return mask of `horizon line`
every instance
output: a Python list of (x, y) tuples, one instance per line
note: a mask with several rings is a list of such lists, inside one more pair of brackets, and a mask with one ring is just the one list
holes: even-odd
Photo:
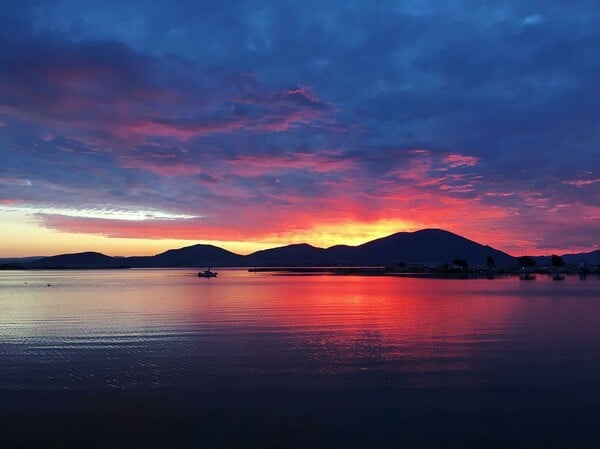
[(305, 242), (289, 243), (277, 246), (267, 247), (250, 252), (246, 254), (235, 252), (224, 247), (210, 243), (196, 243), (189, 245), (176, 248), (167, 248), (157, 253), (149, 255), (110, 255), (100, 251), (93, 250), (89, 250), (61, 253), (42, 256), (17, 256), (13, 257), (7, 256), (0, 257), (0, 260), (5, 259), (26, 259), (33, 258), (40, 259), (60, 256), (77, 254), (94, 253), (113, 258), (148, 257), (153, 257), (171, 251), (175, 251), (196, 246), (208, 246), (220, 249), (242, 257), (250, 256), (258, 252), (293, 246), (306, 245), (316, 249), (327, 250), (331, 248), (339, 246), (358, 247), (368, 243), (383, 239), (399, 234), (414, 234), (427, 231), (439, 231), (453, 235), (483, 246), (487, 246), (493, 249), (516, 259), (523, 256), (534, 257), (548, 257), (555, 254), (562, 256), (573, 254), (588, 254), (600, 250), (600, 248), (591, 249), (581, 252), (566, 252), (559, 255), (556, 251), (552, 251), (547, 254), (541, 254), (537, 255), (531, 254), (524, 254), (516, 256), (508, 252), (485, 243), (474, 240), (457, 233), (440, 228), (423, 228), (412, 231), (399, 231), (362, 242), (354, 245), (342, 243), (338, 243), (330, 246), (324, 247), (318, 246)]

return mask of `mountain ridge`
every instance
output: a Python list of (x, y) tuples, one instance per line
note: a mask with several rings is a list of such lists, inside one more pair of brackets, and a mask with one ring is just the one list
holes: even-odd
[[(170, 249), (152, 256), (113, 257), (91, 251), (51, 256), (20, 264), (24, 268), (140, 268), (226, 266), (241, 266), (245, 267), (262, 266), (349, 266), (372, 266), (395, 265), (399, 263), (411, 264), (436, 265), (451, 263), (456, 259), (466, 260), (470, 266), (485, 265), (489, 256), (493, 259), (496, 265), (508, 267), (517, 265), (517, 259), (507, 253), (443, 229), (428, 228), (412, 232), (399, 232), (354, 246), (339, 244), (326, 248), (321, 248), (305, 243), (299, 243), (261, 250), (245, 255), (240, 255), (214, 245), (198, 244), (176, 249)], [(572, 260), (593, 260), (600, 259), (600, 250), (587, 253), (564, 255), (566, 263), (577, 263)], [(545, 261), (544, 256), (539, 256), (536, 260)]]

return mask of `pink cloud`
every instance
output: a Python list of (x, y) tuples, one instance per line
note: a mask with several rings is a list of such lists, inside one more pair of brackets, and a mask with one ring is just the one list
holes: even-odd
[(148, 118), (144, 119), (116, 124), (111, 129), (112, 133), (122, 139), (128, 141), (144, 140), (146, 136), (169, 138), (173, 138), (181, 141), (189, 141), (196, 137), (233, 131), (244, 127), (244, 122), (238, 118), (225, 118), (220, 121), (214, 119), (200, 120), (194, 122), (171, 120), (160, 120)]
[(541, 192), (521, 192), (520, 197), (523, 203), (527, 206), (533, 208), (546, 210), (552, 207), (552, 199), (545, 195)]
[(278, 91), (262, 92), (254, 86), (246, 86), (248, 90), (234, 99), (240, 103), (270, 107), (287, 108), (291, 105), (304, 106), (308, 106), (312, 109), (326, 110), (331, 109), (331, 105), (317, 97), (313, 90), (310, 86), (299, 86), (293, 89)]
[[(40, 126), (48, 134), (101, 141), (102, 146), (141, 143), (157, 137), (186, 142), (197, 137), (240, 130), (282, 132), (297, 126), (323, 126), (335, 128), (336, 124), (331, 118), (333, 109), (323, 101), (307, 86), (292, 89), (273, 91), (261, 86), (253, 77), (245, 77), (243, 83), (232, 83), (213, 75), (179, 69), (181, 84), (168, 86), (160, 82), (160, 75), (140, 77), (139, 72), (126, 64), (102, 60), (98, 62), (76, 53), (73, 58), (41, 59), (26, 67), (20, 75), (0, 80), (0, 88), (10, 93), (9, 101), (0, 107), (0, 113)], [(165, 70), (175, 70), (165, 62), (138, 60), (145, 64), (161, 66)], [(33, 84), (42, 87), (33, 90), (29, 87)], [(46, 127), (51, 127), (53, 132), (48, 133)]]
[(597, 178), (593, 179), (587, 179), (567, 180), (562, 182), (563, 184), (575, 186), (575, 187), (580, 188), (600, 182), (600, 178)]
[(489, 197), (499, 197), (506, 198), (511, 197), (516, 195), (516, 193), (512, 192), (486, 192), (485, 195)]
[(459, 154), (450, 154), (443, 160), (452, 168), (462, 167), (464, 166), (471, 167), (477, 165), (480, 159), (479, 157), (470, 156)]
[(202, 173), (202, 169), (198, 166), (176, 162), (174, 163), (167, 163), (163, 164), (155, 161), (138, 159), (122, 156), (120, 159), (120, 164), (123, 168), (136, 169), (150, 172), (162, 176), (183, 176), (196, 175)]
[(443, 184), (439, 186), (439, 189), (443, 191), (447, 191), (453, 193), (469, 193), (474, 191), (474, 184), (452, 185), (447, 184)]
[[(340, 239), (330, 244), (343, 242), (345, 233), (355, 233), (380, 221), (412, 223), (414, 227), (441, 227), (516, 255), (541, 252), (535, 248), (550, 244), (557, 231), (576, 221), (583, 230), (597, 223), (600, 209), (581, 205), (566, 207), (561, 204), (549, 211), (549, 203), (536, 194), (521, 199), (512, 207), (486, 203), (483, 199), (489, 197), (484, 194), (467, 199), (452, 197), (454, 192), (435, 189), (424, 190), (418, 185), (379, 184), (372, 196), (355, 193), (367, 191), (369, 186), (363, 185), (366, 181), (355, 182), (350, 179), (336, 184), (326, 196), (308, 199), (299, 193), (295, 194), (267, 195), (262, 198), (261, 207), (251, 207), (253, 192), (248, 190), (230, 191), (231, 185), (226, 186), (225, 197), (217, 209), (212, 207), (214, 201), (221, 202), (218, 198), (204, 202), (205, 218), (134, 221), (69, 217), (57, 215), (40, 215), (43, 224), (50, 228), (68, 232), (85, 233), (124, 238), (159, 239), (163, 238), (220, 241), (275, 241), (290, 242), (299, 241), (298, 235), (309, 235), (311, 229), (327, 227), (336, 231), (330, 233)], [(580, 248), (583, 234), (573, 237), (571, 247)], [(233, 193), (238, 202), (233, 204), (228, 200)], [(530, 232), (532, 225), (537, 230), (534, 236)], [(557, 253), (568, 248), (553, 248)]]
[(339, 152), (326, 152), (322, 153), (292, 153), (280, 156), (260, 155), (247, 155), (235, 157), (231, 162), (227, 164), (227, 168), (233, 167), (232, 173), (244, 176), (257, 176), (270, 173), (279, 170), (286, 169), (307, 170), (319, 173), (327, 173), (352, 169), (356, 167), (354, 161), (339, 157)]

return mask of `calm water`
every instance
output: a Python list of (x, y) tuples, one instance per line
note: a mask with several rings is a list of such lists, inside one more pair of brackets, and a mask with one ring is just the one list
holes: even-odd
[(221, 270), (217, 279), (199, 279), (193, 270), (109, 270), (0, 272), (0, 447), (371, 447), (600, 447), (600, 279), (553, 281), (542, 276), (528, 283), (514, 278), (490, 280), (431, 280), (387, 277), (281, 276), (248, 273), (243, 270)]

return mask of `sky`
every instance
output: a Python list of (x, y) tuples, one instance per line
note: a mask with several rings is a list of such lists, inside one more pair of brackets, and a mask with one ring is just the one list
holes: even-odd
[(442, 228), (516, 255), (590, 251), (600, 247), (600, 10), (596, 1), (521, 0), (486, 2), (466, 0), (355, 1), (263, 1), (1, 0), (0, 11), (0, 257), (44, 255), (90, 250), (112, 255), (144, 255), (198, 243), (210, 243), (240, 253), (286, 244), (305, 242), (324, 247), (340, 243), (357, 244), (400, 231)]

